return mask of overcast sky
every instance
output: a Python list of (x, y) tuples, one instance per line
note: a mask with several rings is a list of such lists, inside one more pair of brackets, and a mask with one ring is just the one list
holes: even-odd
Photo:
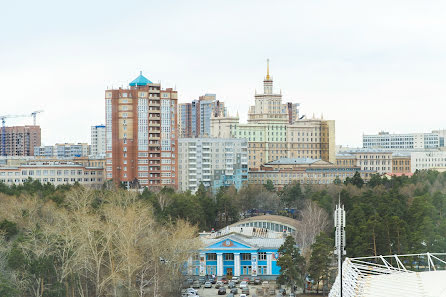
[[(381, 130), (393, 132), (424, 132), (446, 127), (445, 113), (446, 101), (446, 1), (413, 0), (333, 1), (306, 0), (280, 1), (243, 0), (199, 1), (82, 1), (7, 1), (0, 10), (0, 72), (1, 100), (0, 114), (22, 114), (41, 109), (46, 110), (37, 118), (42, 130), (42, 142), (46, 145), (62, 142), (90, 142), (90, 126), (104, 123), (104, 90), (108, 87), (126, 86), (141, 72), (154, 83), (160, 81), (163, 87), (177, 87), (180, 102), (190, 101), (205, 93), (216, 93), (234, 115), (237, 110), (244, 121), (248, 107), (254, 103), (254, 89), (261, 91), (266, 69), (266, 59), (270, 58), (275, 90), (282, 91), (284, 101), (300, 102), (302, 114), (322, 116), (336, 121), (336, 144), (361, 146), (363, 133), (375, 133)], [(8, 121), (7, 124), (32, 124), (32, 118)]]

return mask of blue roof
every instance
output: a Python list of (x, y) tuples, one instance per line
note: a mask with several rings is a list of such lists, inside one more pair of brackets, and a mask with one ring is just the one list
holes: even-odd
[(128, 85), (133, 86), (146, 86), (148, 84), (152, 84), (152, 82), (142, 75), (142, 71), (141, 71), (139, 76), (135, 79)]

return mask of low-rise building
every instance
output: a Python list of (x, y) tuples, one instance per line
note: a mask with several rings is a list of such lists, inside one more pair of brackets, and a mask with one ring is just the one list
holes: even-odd
[(70, 143), (58, 143), (53, 146), (40, 146), (34, 147), (34, 156), (37, 157), (50, 158), (67, 159), (71, 159), (77, 157), (87, 157), (90, 153), (90, 146), (86, 143), (76, 143), (78, 144)]
[(244, 139), (222, 138), (179, 138), (179, 158), (181, 161), (178, 167), (179, 177), (179, 186), (180, 190), (185, 191), (189, 190), (195, 193), (201, 182), (206, 187), (210, 187), (215, 191), (222, 186), (229, 186), (233, 185), (239, 190), (243, 183), (247, 181), (248, 172), (247, 147), (247, 143)]
[(359, 148), (355, 149), (351, 149), (343, 152), (336, 155), (336, 160), (337, 165), (342, 166), (354, 166), (359, 167), (361, 171), (372, 171), (380, 174), (391, 173), (393, 164), (392, 161), (392, 151), (388, 150), (374, 149)]
[[(236, 276), (241, 278), (248, 277), (258, 277), (265, 280), (275, 280), (280, 274), (280, 266), (276, 265), (279, 258), (278, 250), (290, 233), (286, 230), (275, 231), (275, 227), (271, 229), (261, 227), (248, 226), (239, 227), (229, 226), (219, 231), (211, 233), (204, 232), (200, 234), (200, 239), (204, 246), (195, 256), (190, 258), (187, 264), (188, 274), (194, 276), (216, 275), (218, 277), (224, 276), (229, 277)], [(289, 225), (289, 218), (274, 216), (273, 222), (265, 221), (265, 227), (268, 223), (276, 225), (278, 230), (281, 225), (281, 218), (286, 219), (286, 225)]]
[(410, 153), (394, 153), (392, 156), (392, 173), (395, 174), (408, 174), (412, 172), (411, 169), (411, 157)]
[(290, 183), (297, 182), (301, 184), (332, 184), (337, 178), (341, 181), (343, 181), (348, 177), (353, 177), (356, 172), (359, 172), (362, 178), (366, 180), (370, 179), (371, 175), (376, 173), (376, 171), (370, 170), (363, 170), (358, 166), (339, 166), (329, 162), (318, 159), (304, 158), (291, 159), (289, 158), (284, 158), (267, 163), (261, 166), (260, 170), (250, 171), (248, 181), (251, 184), (265, 184), (268, 180), (272, 181), (276, 188), (281, 189)]
[(417, 170), (425, 170), (437, 168), (441, 168), (446, 167), (446, 151), (429, 151), (425, 152), (410, 152), (411, 164), (411, 172), (415, 172)]
[(0, 181), (8, 185), (17, 185), (22, 184), (31, 178), (42, 183), (50, 183), (56, 185), (71, 184), (78, 183), (85, 186), (93, 188), (101, 188), (105, 180), (104, 177), (104, 167), (89, 167), (71, 162), (41, 162), (35, 161), (24, 165), (0, 167)]

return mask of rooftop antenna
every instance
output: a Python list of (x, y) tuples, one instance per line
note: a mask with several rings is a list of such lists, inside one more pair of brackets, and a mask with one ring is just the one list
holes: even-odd
[(336, 229), (335, 236), (335, 249), (334, 253), (338, 258), (338, 274), (340, 286), (340, 297), (344, 296), (343, 295), (343, 289), (342, 268), (342, 259), (343, 255), (346, 255), (345, 246), (346, 245), (345, 240), (345, 221), (346, 223), (344, 206), (341, 203), (340, 198), (340, 194), (339, 192), (338, 204), (336, 205), (336, 209), (334, 215), (334, 224)]

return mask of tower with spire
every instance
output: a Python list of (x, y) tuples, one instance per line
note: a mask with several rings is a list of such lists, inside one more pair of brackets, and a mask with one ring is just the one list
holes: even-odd
[(272, 78), (269, 73), (269, 59), (267, 59), (267, 74), (264, 80), (264, 94), (272, 94), (273, 88), (273, 82)]
[(298, 104), (282, 104), (282, 96), (281, 92), (277, 94), (274, 93), (272, 76), (270, 74), (270, 60), (267, 58), (267, 64), (266, 75), (263, 82), (264, 86), (264, 90), (263, 94), (255, 94), (255, 105), (250, 107), (248, 115), (248, 123), (266, 123), (270, 122), (279, 123), (290, 123), (298, 118)]

